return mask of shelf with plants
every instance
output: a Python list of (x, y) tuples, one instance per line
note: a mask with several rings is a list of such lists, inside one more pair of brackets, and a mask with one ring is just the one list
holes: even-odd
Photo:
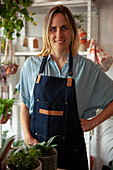
[[(78, 1), (78, 0), (73, 1), (71, 0), (65, 1), (61, 1), (41, 2), (41, 1), (39, 2), (35, 0), (34, 1), (34, 3), (29, 7), (29, 11), (31, 11), (35, 12), (35, 16), (34, 17), (37, 23), (37, 27), (36, 28), (32, 27), (30, 23), (28, 22), (26, 23), (25, 21), (25, 26), (23, 29), (23, 34), (20, 41), (18, 37), (17, 47), (16, 45), (15, 55), (18, 56), (30, 56), (37, 55), (41, 50), (41, 49), (39, 50), (38, 48), (34, 50), (31, 50), (30, 47), (31, 45), (28, 44), (28, 47), (23, 47), (23, 44), (24, 38), (27, 38), (29, 44), (29, 37), (33, 37), (39, 39), (37, 38), (42, 37), (42, 30), (43, 20), (45, 15), (50, 8), (55, 5), (60, 4), (67, 6), (72, 12), (74, 15), (77, 14), (83, 14), (85, 17), (84, 23), (80, 23), (81, 25), (81, 27), (85, 27), (84, 29), (87, 33), (87, 42), (89, 39), (90, 41), (92, 37), (96, 39), (97, 42), (98, 40), (98, 25), (95, 28), (95, 23), (98, 24), (98, 12), (98, 8), (94, 1), (90, 0), (82, 0)], [(83, 51), (80, 51), (79, 54), (85, 56), (87, 56), (87, 50)], [(76, 18), (75, 19), (76, 21)]]
[[(1, 53), (1, 45), (0, 48), (0, 96), (1, 100), (0, 105), (2, 109), (2, 106), (4, 110), (5, 106), (5, 103), (7, 104), (7, 111), (8, 109), (8, 103), (6, 103), (6, 101), (8, 101), (12, 98), (11, 92), (10, 92), (12, 88), (7, 91), (7, 87), (12, 86), (11, 83), (12, 82), (9, 82), (11, 75), (13, 76), (17, 71), (17, 69), (15, 69), (15, 65), (18, 67), (17, 63), (15, 61), (15, 57), (13, 49), (13, 43), (14, 39), (15, 39), (21, 35), (21, 31), (24, 26), (24, 20), (32, 22), (32, 24), (36, 24), (33, 18), (34, 13), (28, 13), (28, 7), (32, 4), (31, 0), (24, 1), (22, 0), (4, 0), (2, 1), (0, 0), (0, 43), (2, 38), (4, 38), (6, 41), (4, 49), (4, 53)], [(2, 120), (2, 112), (0, 112), (0, 148), (2, 144), (1, 138), (2, 132), (2, 124), (1, 126)], [(7, 118), (5, 114), (5, 121), (3, 118), (4, 122), (8, 119)], [(8, 95), (5, 94), (7, 93)], [(3, 92), (2, 90), (3, 88)]]

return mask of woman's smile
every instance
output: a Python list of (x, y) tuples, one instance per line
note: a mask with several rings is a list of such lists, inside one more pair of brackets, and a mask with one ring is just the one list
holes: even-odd
[(64, 40), (55, 40), (55, 42), (59, 44), (62, 44), (66, 41)]

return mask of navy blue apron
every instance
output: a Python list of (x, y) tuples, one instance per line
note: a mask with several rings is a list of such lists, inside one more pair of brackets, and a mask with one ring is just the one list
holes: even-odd
[(51, 137), (55, 135), (59, 135), (58, 136), (53, 142), (58, 144), (57, 151), (58, 149), (58, 168), (72, 170), (88, 170), (88, 164), (85, 144), (83, 132), (81, 127), (79, 118), (78, 114), (76, 98), (75, 87), (75, 81), (72, 77), (73, 59), (70, 52), (69, 61), (69, 73), (67, 78), (63, 78), (48, 76), (44, 76), (40, 74), (43, 73), (45, 66), (47, 58), (48, 57), (43, 57), (42, 63), (40, 67), (39, 74), (37, 78), (36, 83), (34, 89), (34, 111), (31, 118), (31, 132), (32, 136), (40, 142), (45, 141), (46, 141)]

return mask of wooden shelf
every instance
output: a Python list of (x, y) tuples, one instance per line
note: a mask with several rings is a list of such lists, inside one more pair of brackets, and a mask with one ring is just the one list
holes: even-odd
[[(15, 52), (15, 56), (34, 56), (39, 54), (41, 52)], [(85, 52), (79, 52), (80, 55), (85, 56), (87, 55), (87, 51), (83, 51)]]

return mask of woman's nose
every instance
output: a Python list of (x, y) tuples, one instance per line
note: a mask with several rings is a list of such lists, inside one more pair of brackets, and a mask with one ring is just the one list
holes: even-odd
[(62, 33), (60, 29), (57, 29), (56, 37), (57, 35), (57, 37), (61, 37), (62, 35)]

